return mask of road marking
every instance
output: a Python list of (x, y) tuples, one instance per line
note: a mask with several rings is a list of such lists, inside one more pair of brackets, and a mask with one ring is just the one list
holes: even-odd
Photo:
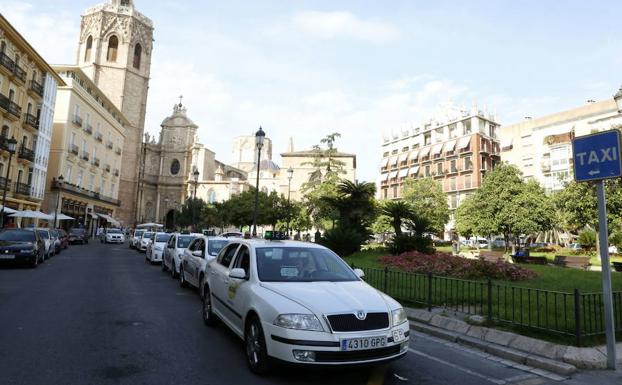
[(471, 375), (477, 377), (484, 379), (495, 384), (502, 385), (507, 383), (506, 381), (490, 377), (461, 366), (441, 359), (430, 355), (426, 353), (416, 350), (412, 348), (409, 348), (409, 351), (413, 353), (426, 358), (443, 364)]
[(378, 366), (372, 369), (371, 375), (367, 383), (367, 385), (382, 385), (384, 382), (385, 375), (388, 365), (384, 365)]

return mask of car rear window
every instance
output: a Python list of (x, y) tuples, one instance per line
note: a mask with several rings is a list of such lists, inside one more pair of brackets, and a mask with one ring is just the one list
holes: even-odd
[(208, 240), (208, 254), (212, 256), (217, 256), (221, 249), (229, 243), (229, 241), (227, 240)]
[(134, 237), (141, 237), (142, 235), (145, 231), (143, 230), (136, 230), (134, 233)]
[(171, 234), (157, 234), (156, 237), (155, 242), (168, 242), (171, 236)]
[(7, 230), (0, 232), (0, 241), (35, 241), (36, 239), (35, 235), (33, 231), (21, 230)]
[(178, 236), (177, 243), (177, 247), (180, 248), (187, 248), (192, 241), (196, 238), (196, 236), (186, 235), (181, 235), (183, 236)]

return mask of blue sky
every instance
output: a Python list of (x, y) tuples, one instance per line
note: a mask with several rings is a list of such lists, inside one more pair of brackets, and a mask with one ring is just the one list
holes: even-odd
[[(223, 162), (231, 161), (231, 137), (255, 132), (260, 124), (274, 141), (274, 160), (278, 163), (291, 135), (297, 150), (309, 148), (328, 133), (341, 132), (340, 150), (357, 154), (360, 180), (376, 180), (382, 137), (405, 124), (418, 123), (432, 115), (439, 104), (450, 102), (470, 107), (474, 102), (497, 113), (499, 123), (511, 124), (529, 115), (533, 117), (579, 106), (589, 99), (609, 99), (622, 83), (622, 42), (619, 24), (622, 5), (619, 1), (388, 1), (156, 1), (136, 0), (136, 8), (154, 21), (156, 27), (146, 130), (155, 134), (181, 93), (191, 118), (200, 126), (200, 138)], [(0, 3), (1, 11), (51, 64), (74, 62), (81, 12), (96, 2), (72, 0), (11, 0)]]

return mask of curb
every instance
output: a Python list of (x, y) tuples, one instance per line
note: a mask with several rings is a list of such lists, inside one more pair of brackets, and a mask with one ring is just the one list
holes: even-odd
[(478, 349), (495, 356), (523, 365), (527, 365), (561, 375), (568, 376), (575, 372), (580, 368), (598, 369), (606, 367), (606, 357), (596, 348), (579, 348), (560, 345), (490, 328), (472, 325), (460, 320), (432, 313), (425, 310), (407, 309), (411, 329), (439, 338)]

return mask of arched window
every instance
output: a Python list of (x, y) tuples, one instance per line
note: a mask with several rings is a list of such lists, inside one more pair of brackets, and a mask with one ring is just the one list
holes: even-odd
[(84, 60), (86, 62), (90, 61), (91, 59), (92, 44), (93, 40), (92, 36), (89, 36), (87, 39)]
[(15, 93), (15, 92), (12, 88), (9, 92), (9, 99), (10, 101), (14, 101)]
[(112, 35), (109, 39), (107, 53), (107, 61), (112, 62), (116, 62), (117, 58), (118, 42), (118, 38), (114, 35)]
[(27, 147), (28, 138), (27, 136), (23, 136), (22, 145), (23, 147)]
[(7, 42), (3, 41), (1, 42), (0, 43), (0, 52), (5, 53), (6, 47), (6, 43)]
[(134, 51), (133, 63), (133, 67), (137, 69), (140, 69), (141, 61), (142, 48), (140, 44), (137, 43), (135, 46)]
[(4, 125), (2, 128), (1, 135), (2, 137), (7, 138), (8, 138), (9, 132), (10, 129), (8, 125)]
[(28, 114), (32, 114), (32, 103), (28, 103), (27, 108), (27, 112)]

